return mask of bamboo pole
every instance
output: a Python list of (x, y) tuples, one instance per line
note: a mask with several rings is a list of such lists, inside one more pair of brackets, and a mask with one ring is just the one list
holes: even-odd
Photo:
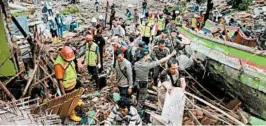
[(190, 96), (200, 101), (205, 104), (218, 111), (233, 121), (239, 125), (245, 126), (244, 125), (246, 124), (244, 124), (235, 118), (225, 112), (219, 108), (218, 108), (215, 106), (200, 98), (188, 92), (185, 92), (185, 94)]
[(18, 76), (25, 71), (25, 70), (26, 69), (22, 70), (14, 76), (7, 81), (4, 85), (6, 86), (8, 84), (14, 79)]
[[(32, 81), (36, 72), (37, 72), (38, 66), (38, 62), (37, 62), (33, 71), (32, 75), (29, 79), (27, 83), (25, 88), (21, 97), (24, 97), (28, 89), (29, 88)], [(39, 60), (38, 59), (38, 61), (39, 61)]]
[(0, 80), (0, 87), (7, 95), (12, 101), (17, 100), (15, 98), (6, 87)]

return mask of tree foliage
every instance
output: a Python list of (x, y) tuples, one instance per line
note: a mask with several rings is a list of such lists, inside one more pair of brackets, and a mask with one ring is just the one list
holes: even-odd
[(253, 0), (227, 0), (227, 3), (230, 5), (232, 5), (232, 8), (242, 10), (247, 10), (250, 5), (251, 5)]

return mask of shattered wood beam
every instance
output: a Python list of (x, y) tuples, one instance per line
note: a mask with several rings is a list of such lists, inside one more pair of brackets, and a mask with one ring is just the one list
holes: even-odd
[(235, 118), (225, 112), (219, 108), (218, 108), (215, 106), (200, 98), (188, 92), (185, 92), (185, 94), (190, 96), (200, 101), (205, 104), (218, 111), (223, 114), (230, 119), (239, 125), (245, 126), (244, 125), (246, 124), (244, 124)]
[(0, 87), (7, 95), (12, 101), (17, 100), (15, 98), (6, 87), (0, 80)]
[(207, 110), (202, 108), (195, 104), (194, 103), (194, 99), (193, 102), (189, 99), (186, 97), (186, 100), (190, 102), (192, 104), (193, 104), (194, 107), (198, 109), (202, 110), (205, 115), (213, 118), (221, 121), (225, 123), (227, 124), (225, 125), (234, 125), (225, 120), (220, 118)]
[[(47, 79), (51, 77), (47, 76), (37, 82), (31, 85), (34, 86), (38, 84), (41, 83)], [(54, 76), (56, 74), (54, 73), (53, 73), (49, 76)]]
[(8, 84), (14, 79), (19, 76), (19, 75), (25, 71), (25, 69), (22, 70), (14, 76), (7, 81), (4, 85), (6, 86)]
[(38, 63), (39, 59), (36, 64), (32, 74), (27, 83), (25, 88), (21, 97), (24, 97), (27, 92), (28, 88), (29, 88), (32, 81), (34, 77), (36, 72), (37, 72), (38, 67)]
[(57, 84), (57, 82), (52, 78), (51, 74), (48, 73), (43, 66), (39, 65), (39, 66), (46, 74), (51, 80), (52, 82), (53, 80), (53, 83)]
[(192, 120), (195, 121), (197, 124), (198, 125), (202, 126), (200, 125), (202, 125), (194, 114), (190, 111), (187, 112), (189, 112), (189, 116), (194, 119)]

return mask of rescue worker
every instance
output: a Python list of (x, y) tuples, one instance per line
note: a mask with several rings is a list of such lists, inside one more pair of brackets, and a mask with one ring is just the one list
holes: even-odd
[(132, 94), (133, 83), (132, 68), (131, 64), (128, 60), (124, 58), (124, 54), (122, 50), (118, 49), (115, 53), (116, 61), (115, 69), (117, 84), (119, 89), (120, 95), (121, 97), (125, 97), (130, 98), (131, 92)]
[(99, 48), (100, 54), (100, 61), (101, 67), (99, 68), (99, 72), (100, 74), (103, 70), (103, 57), (107, 56), (106, 55), (106, 44), (105, 40), (102, 35), (103, 30), (101, 26), (101, 25), (98, 24), (96, 27), (97, 28), (96, 35), (94, 37), (95, 44), (96, 42)]
[(134, 9), (133, 18), (133, 24), (136, 25), (140, 23), (140, 16), (137, 9)]
[[(158, 45), (153, 48), (151, 53), (151, 57), (153, 61), (157, 61), (170, 54), (169, 50), (166, 46), (165, 48), (165, 42), (164, 40), (160, 40)], [(166, 67), (162, 65), (163, 66), (158, 66), (154, 68), (153, 74), (153, 78), (154, 86), (156, 86), (157, 88), (158, 83), (158, 79), (159, 73)]]
[(144, 15), (145, 15), (147, 11), (147, 0), (144, 0), (142, 4), (142, 10), (143, 8), (142, 13)]
[(141, 41), (138, 43), (138, 47), (135, 51), (134, 58), (134, 63), (138, 61), (138, 56), (143, 48), (149, 49), (148, 48), (148, 46), (144, 43), (146, 42)]
[(115, 19), (115, 15), (116, 13), (114, 3), (111, 7), (111, 14), (109, 19), (110, 19), (109, 23), (110, 27), (109, 31), (110, 30), (112, 29), (112, 24)]
[(197, 19), (197, 15), (193, 15), (195, 16), (191, 19), (191, 29), (195, 31), (197, 27), (198, 22)]
[(103, 15), (99, 15), (98, 20), (99, 18), (99, 23), (104, 30), (106, 26), (105, 25), (105, 21)]
[(146, 45), (148, 45), (150, 41), (150, 38), (152, 34), (152, 25), (145, 19), (144, 18), (144, 23), (142, 25), (142, 41), (144, 41)]
[(163, 16), (163, 12), (159, 12), (158, 23), (158, 28), (157, 35), (161, 34), (162, 30), (164, 29), (165, 19)]
[[(54, 63), (55, 76), (57, 80), (62, 94), (65, 95), (65, 94), (73, 91), (78, 88), (81, 88), (82, 86), (81, 82), (79, 80), (78, 82), (77, 76), (76, 65), (73, 60), (75, 59), (75, 55), (73, 50), (71, 47), (67, 46), (66, 46), (62, 48), (60, 52), (60, 55), (58, 55)], [(77, 116), (76, 115), (74, 109), (70, 114), (70, 119), (77, 122), (81, 121), (81, 118)], [(82, 104), (80, 103), (73, 103), (76, 104)]]
[(154, 23), (154, 18), (152, 12), (149, 12), (148, 15), (149, 15), (148, 18), (148, 23), (151, 25), (155, 24)]
[(166, 46), (168, 47), (169, 46), (169, 42), (167, 40), (168, 33), (169, 33), (167, 29), (163, 29), (160, 35), (156, 37), (155, 38), (153, 42), (153, 46), (152, 47), (156, 46), (157, 45), (158, 45), (160, 40), (165, 40)]
[(177, 24), (176, 24), (174, 19), (172, 18), (171, 17), (170, 23), (167, 24), (166, 29), (170, 30), (169, 31), (169, 33), (173, 31), (179, 30), (177, 28)]
[(161, 95), (162, 100), (158, 100), (162, 102), (158, 104), (161, 108), (162, 110), (163, 106), (166, 92), (169, 91), (175, 87), (179, 87), (185, 90), (186, 84), (185, 78), (185, 74), (181, 71), (179, 71), (179, 66), (178, 62), (175, 58), (171, 58), (167, 63), (167, 69), (163, 70), (161, 74), (160, 73), (160, 78), (161, 84), (158, 88), (160, 94), (158, 95)]
[(57, 25), (58, 34), (59, 38), (62, 38), (63, 36), (63, 21), (61, 16), (58, 10), (56, 13), (55, 21)]
[(183, 18), (181, 14), (180, 15), (179, 11), (174, 12), (178, 15), (177, 16), (175, 20), (175, 22), (178, 26), (181, 25), (182, 25)]
[(90, 33), (90, 34), (94, 36), (95, 34), (96, 36), (97, 27), (96, 29), (97, 23), (97, 19), (93, 17), (91, 20)]
[(176, 53), (175, 51), (173, 52), (169, 55), (168, 56), (156, 61), (150, 62), (148, 62), (148, 58), (149, 50), (145, 48), (142, 50), (138, 56), (138, 57), (140, 60), (136, 62), (134, 67), (135, 75), (135, 82), (134, 84), (138, 87), (138, 91), (137, 100), (138, 101), (137, 105), (137, 109), (141, 116), (143, 117), (143, 107), (147, 96), (148, 78), (150, 69), (152, 69), (159, 65), (164, 63), (168, 60), (173, 56), (177, 54)]
[(122, 36), (123, 34), (123, 32), (121, 26), (118, 25), (119, 22), (117, 21), (113, 21), (113, 26), (111, 30), (111, 32), (112, 36), (117, 35)]
[(105, 122), (105, 126), (118, 125), (123, 125), (142, 126), (142, 121), (140, 117), (136, 108), (131, 105), (130, 100), (129, 100), (126, 98), (121, 98), (112, 110), (109, 116)]
[(169, 39), (166, 41), (170, 42), (170, 46), (166, 46), (170, 51), (171, 52), (174, 50), (176, 50), (178, 54), (178, 55), (180, 54), (184, 54), (179, 51), (185, 48), (185, 45), (190, 45), (191, 43), (191, 41), (188, 41), (182, 42), (182, 38), (178, 38), (179, 32), (177, 31), (173, 31), (170, 33), (170, 37), (166, 38)]
[(101, 68), (100, 61), (100, 54), (98, 45), (94, 42), (93, 41), (94, 39), (92, 35), (87, 35), (85, 38), (86, 42), (86, 46), (85, 59), (85, 63), (88, 67), (88, 73), (90, 73), (94, 79), (97, 86), (98, 89), (99, 87), (98, 74), (98, 70), (97, 65), (100, 69)]
[(52, 39), (53, 43), (57, 43), (58, 41), (57, 28), (55, 23), (52, 18), (53, 17), (50, 17), (48, 18), (49, 22), (48, 23), (50, 28), (50, 32), (52, 36)]

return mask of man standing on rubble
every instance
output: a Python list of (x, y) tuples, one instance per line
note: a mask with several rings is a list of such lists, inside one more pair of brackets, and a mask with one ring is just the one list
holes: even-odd
[(179, 87), (185, 90), (186, 85), (184, 73), (181, 71), (179, 71), (179, 64), (177, 60), (175, 58), (171, 58), (167, 63), (167, 69), (166, 69), (160, 74), (160, 78), (161, 84), (158, 88), (158, 89), (162, 96), (160, 97), (164, 98), (160, 101), (163, 102), (158, 104), (162, 105), (160, 107), (162, 107), (164, 103), (164, 99), (166, 91), (171, 91), (171, 89), (175, 87)]
[(101, 65), (99, 69), (99, 73), (101, 73), (103, 70), (103, 57), (107, 56), (106, 55), (106, 51), (105, 42), (106, 44), (105, 40), (102, 35), (103, 30), (101, 25), (98, 24), (96, 27), (97, 28), (96, 33), (96, 35), (94, 37), (95, 43), (99, 46), (100, 56), (100, 63)]
[(150, 41), (150, 38), (152, 34), (152, 25), (146, 20), (148, 19), (144, 19), (144, 21), (142, 22), (144, 22), (142, 26), (142, 41), (144, 41), (146, 45), (148, 45)]
[(123, 32), (121, 26), (118, 25), (119, 21), (113, 21), (113, 28), (112, 26), (111, 32), (112, 36), (118, 35), (121, 36), (123, 35)]
[(62, 38), (63, 36), (63, 21), (61, 16), (60, 15), (59, 11), (57, 11), (56, 14), (55, 21), (57, 25), (58, 33), (59, 38)]
[[(82, 87), (82, 85), (80, 81), (77, 78), (76, 64), (74, 62), (75, 56), (74, 52), (72, 48), (68, 46), (66, 46), (62, 48), (60, 52), (60, 55), (58, 55), (54, 63), (55, 76), (57, 80), (62, 94), (65, 95), (65, 94), (73, 91), (78, 88)], [(76, 115), (74, 109), (70, 114), (70, 119), (77, 122), (81, 121), (81, 118), (77, 116)], [(81, 103), (76, 103), (79, 104)], [(80, 64), (79, 62), (78, 64)], [(79, 102), (81, 102), (80, 100)]]
[(174, 51), (169, 55), (168, 56), (156, 61), (150, 62), (148, 62), (148, 58), (149, 50), (144, 48), (140, 53), (138, 56), (138, 57), (140, 60), (139, 61), (135, 63), (134, 69), (135, 73), (135, 82), (134, 84), (138, 87), (138, 91), (137, 100), (138, 101), (137, 105), (137, 109), (138, 111), (141, 115), (143, 118), (143, 107), (147, 96), (148, 78), (149, 74), (149, 70), (154, 68), (159, 65), (162, 64), (168, 60), (173, 56), (176, 55), (176, 52)]
[(110, 29), (109, 30), (113, 29), (112, 28), (113, 21), (115, 20), (115, 15), (116, 13), (114, 3), (111, 7), (111, 12), (109, 26), (110, 24)]
[(100, 67), (101, 67), (100, 62), (100, 54), (98, 45), (94, 42), (93, 41), (94, 39), (92, 35), (87, 35), (85, 38), (86, 42), (86, 46), (85, 59), (85, 64), (88, 65), (88, 73), (90, 73), (94, 79), (97, 86), (98, 89), (99, 87), (98, 74), (98, 70), (97, 66)]
[(167, 39), (168, 33), (169, 33), (167, 29), (163, 29), (160, 35), (155, 37), (153, 41), (153, 46), (151, 47), (153, 47), (159, 44), (159, 41), (164, 40), (166, 44), (167, 48), (169, 45), (169, 41)]
[(182, 40), (181, 42), (182, 38), (178, 38), (179, 32), (177, 31), (173, 31), (170, 33), (170, 37), (167, 38), (167, 41), (169, 41), (170, 45), (167, 46), (167, 49), (168, 47), (171, 53), (174, 49), (175, 50), (178, 52), (181, 50), (182, 50), (186, 47), (184, 46), (191, 44), (191, 41), (182, 42)]
[(121, 97), (123, 97), (130, 98), (131, 92), (132, 94), (133, 83), (132, 68), (131, 64), (128, 60), (124, 58), (124, 54), (122, 50), (118, 49), (117, 51), (116, 49), (115, 56), (116, 57), (115, 70), (117, 83)]
[[(151, 53), (151, 57), (153, 61), (157, 61), (170, 54), (169, 50), (166, 46), (165, 48), (165, 42), (164, 40), (160, 40), (158, 45), (153, 48)], [(154, 68), (153, 75), (153, 80), (154, 86), (156, 86), (157, 88), (158, 82), (158, 77), (160, 72), (165, 68), (165, 64), (158, 66)]]

